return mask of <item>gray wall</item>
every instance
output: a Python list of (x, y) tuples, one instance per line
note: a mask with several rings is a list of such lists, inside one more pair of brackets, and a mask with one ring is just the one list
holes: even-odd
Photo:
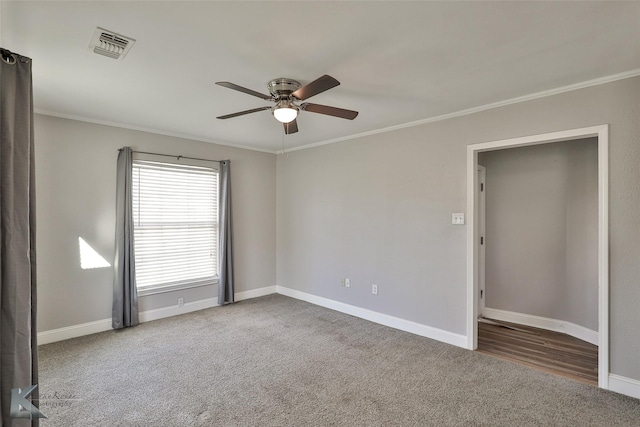
[(486, 303), (487, 307), (567, 321), (597, 331), (598, 327), (598, 250), (598, 184), (597, 139), (590, 139), (492, 151), (479, 154), (479, 163), (486, 167), (486, 288)]
[[(79, 262), (78, 239), (79, 235), (113, 265), (115, 210), (115, 179), (117, 148), (130, 145), (136, 150), (222, 160), (231, 159), (234, 216), (236, 293), (275, 284), (275, 197), (276, 155), (212, 144), (40, 115), (35, 115), (37, 209), (37, 243), (39, 296), (38, 331), (43, 331), (110, 318), (113, 272), (111, 268), (81, 270)], [(175, 305), (178, 297), (183, 297), (185, 303), (217, 296), (217, 290), (211, 286), (140, 297), (140, 311)]]
[[(451, 225), (451, 213), (466, 211), (466, 147), (470, 144), (610, 123), (609, 213), (610, 219), (610, 358), (612, 373), (640, 380), (640, 335), (636, 333), (640, 323), (640, 261), (640, 119), (640, 77), (628, 79), (493, 109), (447, 120), (294, 152), (278, 158), (277, 179), (277, 278), (280, 285), (465, 335), (466, 297), (466, 252), (465, 227)], [(340, 288), (339, 277), (352, 278), (352, 288)], [(370, 295), (371, 283), (379, 284), (379, 296)]]

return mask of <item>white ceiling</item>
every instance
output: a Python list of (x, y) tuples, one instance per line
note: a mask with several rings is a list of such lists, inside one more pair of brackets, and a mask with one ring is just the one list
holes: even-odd
[[(267, 94), (266, 83), (276, 77), (289, 77), (306, 84), (326, 73), (338, 79), (342, 84), (308, 101), (360, 111), (354, 122), (304, 111), (298, 119), (300, 133), (284, 136), (287, 149), (327, 141), (430, 118), (621, 73), (640, 74), (640, 2), (412, 2), (390, 1), (362, 2), (184, 2), (121, 2), (1, 1), (1, 46), (33, 58), (34, 101), (37, 111), (214, 142), (276, 152), (283, 147), (282, 126), (266, 111), (221, 121), (214, 117), (269, 104), (263, 100), (214, 85), (215, 81), (228, 81)], [(97, 25), (138, 41), (123, 61), (115, 60), (94, 54), (88, 47)]]

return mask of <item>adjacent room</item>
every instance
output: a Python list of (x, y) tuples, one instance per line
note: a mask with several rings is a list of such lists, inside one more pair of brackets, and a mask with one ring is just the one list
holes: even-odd
[[(481, 201), (482, 210), (478, 218), (483, 239), (480, 246), (483, 277), (481, 281), (479, 349), (508, 358), (516, 358), (596, 385), (598, 378), (597, 348), (599, 335), (598, 310), (598, 138), (589, 138), (483, 152), (478, 155), (482, 176)], [(549, 330), (553, 333), (536, 330), (523, 330), (524, 325)], [(499, 322), (515, 322), (517, 326), (504, 324)]]
[(3, 426), (282, 426), (637, 425), (640, 418), (640, 215), (640, 1), (583, 2), (279, 1), (0, 1), (1, 348), (0, 393)]

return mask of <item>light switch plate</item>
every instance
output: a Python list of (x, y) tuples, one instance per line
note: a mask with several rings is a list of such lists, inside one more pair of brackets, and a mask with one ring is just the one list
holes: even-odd
[(455, 225), (464, 225), (465, 223), (465, 214), (463, 213), (452, 213), (452, 224)]

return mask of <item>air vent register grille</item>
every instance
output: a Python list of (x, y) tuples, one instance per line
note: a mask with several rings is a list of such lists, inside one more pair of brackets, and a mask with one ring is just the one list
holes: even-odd
[(123, 59), (131, 48), (135, 42), (135, 40), (104, 29), (99, 27), (97, 27), (89, 47), (93, 50), (94, 53), (115, 59)]

